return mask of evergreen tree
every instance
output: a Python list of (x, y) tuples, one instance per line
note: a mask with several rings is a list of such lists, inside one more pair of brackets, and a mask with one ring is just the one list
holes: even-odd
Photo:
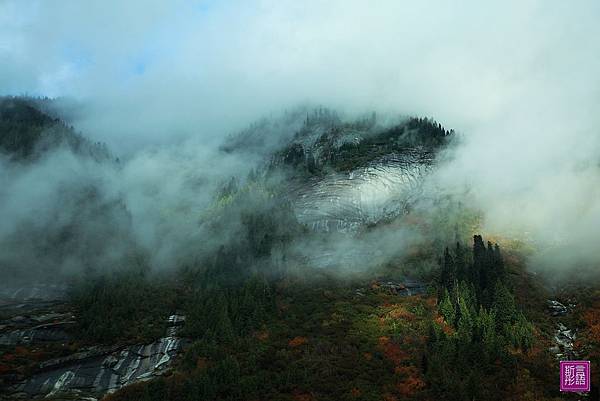
[(438, 294), (438, 305), (441, 300), (444, 294), (444, 289), (448, 292), (452, 292), (454, 285), (455, 279), (454, 266), (454, 262), (448, 248), (446, 248), (444, 253), (444, 257), (441, 263), (440, 282)]
[(217, 299), (216, 305), (216, 319), (214, 329), (214, 333), (216, 337), (220, 339), (225, 343), (231, 343), (234, 338), (234, 332), (231, 320), (229, 316), (227, 300), (221, 293)]
[(477, 297), (480, 298), (481, 294), (481, 284), (485, 279), (482, 280), (482, 276), (485, 269), (485, 259), (486, 253), (485, 246), (482, 239), (481, 235), (476, 235), (472, 238), (474, 239), (473, 250), (473, 262), (472, 266), (470, 270), (470, 282), (474, 285)]
[(512, 325), (507, 326), (507, 333), (506, 333), (514, 347), (522, 349), (526, 352), (532, 347), (534, 339), (533, 332), (533, 326), (525, 317), (522, 313), (519, 313), (515, 321)]
[(470, 343), (473, 339), (473, 331), (474, 321), (471, 311), (470, 305), (468, 305), (465, 299), (461, 297), (458, 301), (458, 305), (460, 316), (458, 320), (457, 331), (458, 336), (459, 340), (466, 343)]
[(450, 299), (447, 289), (444, 288), (444, 293), (441, 303), (440, 301), (439, 309), (440, 313), (444, 318), (447, 323), (451, 325), (454, 325), (456, 321), (456, 313), (454, 305)]
[(516, 313), (516, 309), (514, 297), (508, 288), (503, 283), (497, 282), (495, 290), (495, 298), (493, 303), (493, 307), (495, 311), (496, 317), (497, 329), (502, 330), (514, 321)]
[(497, 343), (495, 314), (493, 310), (489, 311), (482, 307), (480, 307), (478, 317), (477, 319), (478, 323), (478, 332), (480, 339), (488, 353), (494, 353)]

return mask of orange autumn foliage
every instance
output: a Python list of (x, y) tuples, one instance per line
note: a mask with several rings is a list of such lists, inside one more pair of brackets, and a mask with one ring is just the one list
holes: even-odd
[(404, 377), (396, 386), (399, 393), (405, 397), (411, 396), (423, 389), (425, 387), (425, 383), (422, 379), (418, 368), (414, 366), (396, 366), (395, 370), (395, 374)]
[(446, 322), (443, 317), (444, 316), (439, 315), (434, 319), (437, 324), (439, 324), (446, 335), (453, 335), (455, 331), (454, 331), (453, 327), (446, 323)]
[(583, 314), (583, 318), (586, 323), (587, 327), (586, 333), (589, 340), (600, 344), (600, 303), (595, 305)]
[(389, 313), (388, 311), (387, 317), (394, 319), (400, 319), (409, 320), (411, 321), (415, 319), (415, 315), (412, 313), (408, 311), (402, 305), (394, 304), (396, 305), (392, 305), (392, 309)]
[(379, 345), (383, 352), (386, 357), (397, 365), (408, 359), (408, 354), (401, 349), (399, 345), (391, 341), (389, 337), (385, 336), (379, 337)]
[(425, 299), (425, 303), (428, 307), (433, 308), (437, 307), (437, 297), (433, 297), (433, 296)]
[(398, 391), (402, 396), (407, 397), (412, 396), (422, 390), (425, 386), (425, 383), (420, 377), (410, 376), (405, 379), (399, 383), (398, 383), (396, 387)]
[(288, 346), (293, 347), (297, 347), (301, 345), (306, 344), (308, 340), (307, 339), (306, 337), (297, 336), (288, 342)]
[(390, 337), (386, 336), (382, 336), (378, 338), (378, 342), (379, 346), (382, 346), (386, 344), (390, 341)]

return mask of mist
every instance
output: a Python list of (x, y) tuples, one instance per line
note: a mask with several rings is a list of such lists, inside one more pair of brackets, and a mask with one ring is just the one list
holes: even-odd
[[(568, 4), (559, 1), (463, 2), (436, 1), (419, 4), (406, 2), (314, 1), (299, 3), (285, 1), (219, 2), (93, 1), (20, 2), (0, 1), (0, 94), (27, 94), (61, 99), (68, 121), (93, 140), (106, 142), (122, 164), (94, 170), (66, 153), (55, 153), (34, 167), (20, 167), (16, 174), (5, 163), (1, 164), (4, 190), (1, 233), (12, 233), (35, 210), (42, 221), (50, 219), (63, 200), (52, 198), (50, 186), (78, 180), (98, 182), (104, 202), (124, 202), (131, 217), (131, 225), (110, 228), (149, 249), (160, 265), (175, 264), (176, 255), (202, 237), (193, 213), (209, 205), (220, 184), (231, 176), (245, 175), (261, 158), (256, 156), (225, 155), (217, 150), (224, 139), (261, 117), (276, 116), (300, 103), (324, 104), (351, 115), (375, 110), (384, 114), (431, 116), (461, 134), (461, 145), (451, 150), (432, 178), (437, 189), (461, 197), (467, 190), (470, 204), (484, 213), (483, 230), (497, 235), (535, 239), (540, 251), (531, 262), (538, 268), (564, 269), (585, 265), (597, 268), (600, 258), (594, 243), (600, 229), (600, 57), (600, 3), (591, 0)], [(118, 253), (123, 241), (104, 245)], [(287, 134), (273, 130), (272, 136)]]

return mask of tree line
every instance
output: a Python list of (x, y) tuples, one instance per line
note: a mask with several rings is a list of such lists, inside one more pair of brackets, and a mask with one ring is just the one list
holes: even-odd
[[(487, 247), (480, 235), (475, 235), (471, 256), (458, 242), (453, 253), (447, 247), (440, 261), (440, 272), (437, 285), (439, 320), (431, 324), (427, 349), (423, 362), (425, 373), (434, 391), (450, 400), (472, 399), (489, 400), (498, 399), (497, 381), (511, 380), (507, 373), (516, 362), (511, 349), (527, 353), (534, 343), (533, 326), (517, 307), (510, 285), (500, 247), (487, 242)], [(510, 369), (496, 370), (498, 363)]]

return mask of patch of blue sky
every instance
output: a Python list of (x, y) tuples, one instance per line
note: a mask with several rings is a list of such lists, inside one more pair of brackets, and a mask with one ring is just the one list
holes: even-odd
[(89, 67), (93, 64), (93, 57), (90, 51), (80, 44), (76, 42), (69, 42), (62, 46), (61, 50), (61, 56), (77, 73)]

